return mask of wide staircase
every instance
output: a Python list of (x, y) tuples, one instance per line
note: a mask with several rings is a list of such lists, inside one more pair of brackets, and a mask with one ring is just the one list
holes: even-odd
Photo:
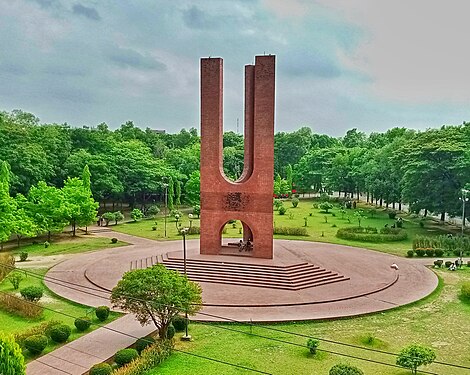
[[(337, 273), (306, 262), (288, 265), (267, 265), (209, 260), (199, 259), (187, 259), (186, 264), (186, 272), (188, 276), (192, 281), (210, 283), (228, 284), (232, 285), (289, 290), (294, 291), (349, 280), (349, 278)], [(184, 273), (184, 263), (183, 259), (165, 255), (163, 256), (155, 256), (131, 261), (130, 268), (133, 269), (146, 268), (158, 263), (164, 264), (166, 268)]]

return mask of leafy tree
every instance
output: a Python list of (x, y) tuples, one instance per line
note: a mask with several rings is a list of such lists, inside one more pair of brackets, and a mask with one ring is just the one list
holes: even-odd
[(233, 180), (237, 180), (241, 175), (243, 171), (244, 167), (244, 150), (233, 147), (226, 147), (223, 151), (223, 160), (224, 172), (227, 177)]
[(102, 217), (105, 221), (105, 226), (108, 226), (109, 222), (115, 220), (115, 213), (113, 212), (105, 212), (102, 216)]
[(28, 210), (29, 214), (33, 220), (38, 233), (48, 233), (48, 242), (51, 242), (51, 233), (57, 233), (62, 232), (68, 222), (64, 217), (65, 205), (63, 194), (61, 190), (51, 186), (48, 186), (44, 181), (40, 181), (36, 186), (31, 187), (28, 196), (29, 207)]
[(9, 239), (14, 229), (15, 221), (15, 202), (10, 196), (9, 190), (10, 172), (7, 162), (4, 161), (0, 163), (0, 249), (3, 250), (3, 243)]
[(412, 372), (412, 374), (417, 374), (417, 370), (419, 366), (431, 364), (436, 358), (436, 354), (431, 348), (415, 344), (413, 344), (402, 349), (398, 355), (396, 363), (400, 366), (410, 369)]
[(114, 217), (115, 225), (117, 225), (120, 220), (121, 222), (124, 218), (124, 216), (121, 211), (118, 211), (114, 212)]
[(198, 205), (200, 201), (200, 171), (196, 171), (191, 174), (189, 179), (186, 183), (184, 188), (185, 190), (185, 196), (187, 201), (192, 205)]
[(169, 210), (172, 211), (174, 208), (174, 181), (172, 177), (170, 175), (168, 180), (167, 195), (167, 202)]
[(181, 205), (181, 181), (177, 180), (176, 179), (175, 186), (175, 203), (177, 206)]
[(202, 308), (201, 288), (198, 284), (191, 281), (185, 276), (175, 271), (166, 269), (163, 265), (159, 264), (149, 268), (130, 271), (125, 273), (123, 277), (112, 291), (111, 300), (114, 306), (119, 308), (136, 314), (137, 320), (143, 325), (153, 322), (158, 330), (160, 338), (165, 338), (167, 331), (172, 319), (180, 313), (186, 312), (190, 315), (193, 315)]
[(288, 192), (289, 196), (292, 192), (293, 180), (293, 170), (291, 165), (289, 163), (286, 168), (286, 179)]
[(138, 220), (143, 218), (143, 214), (141, 210), (137, 208), (136, 208), (131, 211), (131, 217), (134, 221), (135, 223)]
[(280, 196), (281, 194), (281, 186), (282, 182), (281, 177), (279, 174), (277, 174), (275, 179), (274, 182), (273, 192), (275, 196)]
[(358, 368), (357, 367), (345, 364), (337, 364), (332, 367), (329, 372), (329, 375), (364, 375), (364, 372)]
[(26, 371), (25, 361), (20, 347), (14, 340), (13, 336), (7, 335), (0, 333), (0, 374), (5, 375), (24, 375)]
[(156, 205), (152, 205), (147, 209), (146, 214), (152, 218), (154, 218), (160, 212), (160, 208)]
[(361, 228), (361, 224), (362, 220), (366, 218), (362, 209), (361, 209), (354, 211), (354, 215), (358, 221), (359, 228), (360, 226)]
[(197, 217), (199, 220), (200, 216), (201, 209), (199, 205), (195, 205), (194, 207), (193, 205), (193, 214), (198, 216)]
[(98, 207), (98, 203), (93, 199), (90, 187), (90, 173), (87, 165), (84, 169), (82, 179), (69, 177), (65, 182), (62, 190), (64, 198), (64, 216), (72, 227), (72, 235), (76, 236), (76, 226), (86, 226), (95, 221)]
[(37, 228), (31, 214), (28, 210), (28, 202), (26, 198), (19, 192), (15, 198), (15, 207), (13, 223), (13, 233), (15, 233), (17, 237), (17, 244), (20, 248), (20, 241), (23, 236), (29, 237), (33, 237), (37, 232)]
[(319, 208), (325, 212), (325, 213), (329, 213), (329, 210), (333, 208), (334, 207), (332, 203), (326, 202), (322, 202), (321, 204), (320, 202)]

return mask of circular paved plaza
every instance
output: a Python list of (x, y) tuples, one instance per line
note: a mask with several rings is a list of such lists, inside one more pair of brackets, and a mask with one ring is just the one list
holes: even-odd
[[(339, 245), (304, 241), (274, 240), (274, 260), (255, 259), (251, 257), (231, 255), (211, 256), (199, 255), (199, 240), (188, 240), (187, 245), (187, 268), (188, 276), (202, 285), (204, 307), (194, 320), (221, 321), (225, 318), (234, 320), (267, 322), (327, 319), (360, 315), (389, 309), (416, 301), (428, 295), (437, 287), (438, 279), (433, 272), (414, 260), (363, 249)], [(107, 304), (110, 290), (117, 284), (124, 272), (137, 268), (144, 268), (158, 262), (165, 264), (168, 268), (182, 271), (182, 241), (155, 241), (113, 232), (98, 235), (115, 237), (132, 244), (128, 246), (77, 255), (54, 266), (47, 274), (46, 285), (56, 293), (68, 299), (91, 306)], [(397, 264), (398, 270), (392, 269), (391, 264)]]

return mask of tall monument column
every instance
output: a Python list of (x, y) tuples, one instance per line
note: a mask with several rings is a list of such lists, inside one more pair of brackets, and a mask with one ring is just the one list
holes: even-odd
[(246, 65), (245, 70), (245, 140), (244, 169), (239, 180), (232, 182), (225, 177), (223, 169), (223, 60), (219, 58), (201, 58), (201, 223), (200, 250), (201, 254), (220, 254), (222, 241), (222, 231), (228, 220), (241, 220), (243, 227), (244, 241), (253, 243), (252, 257), (273, 259), (273, 202), (274, 145), (275, 77), (275, 56), (256, 56), (254, 65)]

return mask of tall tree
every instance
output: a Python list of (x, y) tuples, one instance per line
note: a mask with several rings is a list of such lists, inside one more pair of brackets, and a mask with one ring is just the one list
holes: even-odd
[(174, 181), (171, 175), (168, 179), (167, 201), (168, 207), (170, 211), (174, 209)]
[(3, 243), (9, 239), (13, 231), (15, 224), (15, 204), (14, 200), (10, 196), (9, 190), (10, 188), (10, 172), (8, 163), (5, 160), (0, 163), (0, 246), (3, 251)]

